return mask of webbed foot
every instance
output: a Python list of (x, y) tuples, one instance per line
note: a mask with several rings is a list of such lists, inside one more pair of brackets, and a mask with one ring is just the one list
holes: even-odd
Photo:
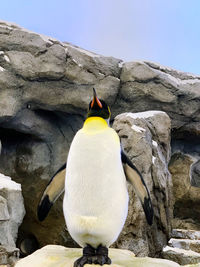
[(104, 247), (100, 245), (97, 249), (92, 248), (90, 245), (86, 245), (88, 246), (83, 249), (83, 256), (76, 260), (74, 264), (74, 267), (82, 267), (86, 264), (98, 264), (102, 266), (102, 265), (107, 264), (111, 264), (111, 260), (108, 256), (108, 248)]

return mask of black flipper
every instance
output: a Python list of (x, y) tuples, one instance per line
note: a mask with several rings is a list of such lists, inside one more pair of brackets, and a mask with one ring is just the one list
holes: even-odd
[(37, 212), (38, 218), (41, 222), (42, 221), (45, 219), (49, 212), (53, 204), (59, 197), (64, 191), (65, 178), (66, 168), (66, 164), (64, 164), (53, 176), (49, 182), (45, 190), (38, 206)]
[(133, 186), (136, 192), (136, 193), (140, 200), (144, 211), (146, 216), (147, 221), (149, 225), (152, 225), (153, 221), (153, 216), (154, 214), (151, 200), (150, 195), (144, 180), (142, 176), (135, 166), (133, 164), (131, 161), (124, 152), (122, 149), (121, 153), (121, 157), (124, 169), (125, 174), (127, 179)]

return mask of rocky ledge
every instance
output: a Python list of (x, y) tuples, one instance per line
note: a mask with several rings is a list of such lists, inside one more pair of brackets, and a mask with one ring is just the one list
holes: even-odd
[[(52, 245), (48, 245), (37, 251), (31, 255), (19, 261), (15, 266), (16, 267), (57, 267), (72, 267), (75, 260), (80, 257), (82, 253), (82, 249), (71, 248), (67, 248), (60, 246)], [(147, 257), (143, 258), (137, 258), (131, 251), (125, 250), (113, 249), (109, 249), (109, 256), (112, 260), (112, 265), (103, 265), (106, 267), (147, 267), (176, 267), (181, 266), (178, 264), (168, 260), (151, 258)], [(86, 264), (85, 267), (90, 267), (99, 266), (101, 265), (96, 265)]]

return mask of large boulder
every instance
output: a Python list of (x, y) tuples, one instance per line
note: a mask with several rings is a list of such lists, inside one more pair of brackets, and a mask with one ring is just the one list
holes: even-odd
[(21, 190), (21, 185), (11, 180), (11, 178), (6, 176), (2, 174), (0, 174), (0, 244), (6, 246), (15, 247), (15, 243), (17, 238), (18, 229), (21, 223), (25, 214), (24, 203)]
[(149, 227), (146, 221), (145, 216), (138, 198), (136, 196), (131, 186), (129, 184), (129, 195), (130, 197), (128, 217), (123, 231), (115, 245), (124, 248), (132, 250), (137, 256), (148, 256), (146, 255), (158, 256), (164, 245), (166, 245), (168, 239), (171, 232), (171, 228), (173, 212), (172, 183), (171, 176), (168, 170), (168, 163), (170, 156), (170, 137), (171, 121), (166, 113), (158, 111), (148, 111), (150, 112), (134, 113), (126, 113), (116, 116), (113, 126), (117, 132), (121, 139), (122, 145), (129, 157), (142, 174), (150, 192), (153, 204), (155, 214), (153, 227)]
[(172, 129), (177, 130), (180, 132), (189, 132), (195, 135), (200, 133), (199, 129), (200, 109), (199, 111), (200, 91), (200, 77), (187, 73), (181, 72), (150, 62), (130, 62), (123, 64), (120, 80), (121, 80), (120, 97), (117, 98), (118, 110), (127, 109), (132, 112), (143, 111), (151, 109), (162, 110), (166, 112), (172, 120)]
[[(41, 267), (59, 267), (63, 266), (68, 267), (72, 267), (74, 262), (77, 258), (81, 257), (82, 251), (81, 249), (74, 249), (66, 248), (61, 246), (49, 245), (37, 251), (31, 255), (19, 261), (14, 267), (36, 267), (34, 266)], [(174, 262), (162, 259), (155, 259), (146, 257), (144, 258), (136, 258), (133, 253), (127, 250), (111, 249), (109, 251), (109, 255), (113, 263), (110, 265), (103, 265), (109, 267), (132, 267), (130, 266), (139, 267), (153, 267), (157, 266), (168, 267), (176, 267), (181, 266)], [(86, 263), (85, 267), (92, 267), (95, 265), (87, 264)], [(100, 266), (99, 264), (94, 266)]]
[(21, 189), (21, 185), (11, 180), (11, 178), (0, 173), (0, 266), (9, 264), (9, 266), (14, 266), (15, 262), (19, 259), (19, 251), (16, 247), (16, 242), (18, 233), (18, 229), (21, 224), (25, 214), (24, 203), (22, 194)]

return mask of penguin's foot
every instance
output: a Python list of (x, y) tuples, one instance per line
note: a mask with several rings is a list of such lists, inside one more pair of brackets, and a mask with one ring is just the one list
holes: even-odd
[(101, 265), (107, 264), (109, 265), (111, 264), (111, 260), (108, 256), (108, 248), (101, 245), (100, 244), (96, 250), (96, 255), (98, 258), (98, 264)]
[(102, 265), (107, 264), (111, 264), (111, 260), (108, 256), (108, 250), (107, 248), (100, 245), (96, 250), (89, 245), (83, 249), (83, 256), (75, 261), (74, 266), (75, 267), (82, 267), (86, 264), (98, 264), (102, 266)]

